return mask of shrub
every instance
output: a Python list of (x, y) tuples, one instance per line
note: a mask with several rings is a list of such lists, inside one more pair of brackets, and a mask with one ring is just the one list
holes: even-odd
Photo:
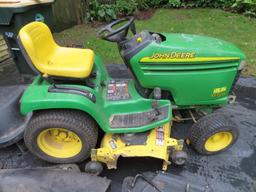
[(128, 0), (86, 0), (89, 1), (87, 6), (86, 17), (85, 17), (87, 21), (92, 21), (96, 20), (105, 21), (110, 21), (116, 18), (116, 14), (124, 16), (133, 14), (137, 10), (147, 10), (150, 8), (157, 8), (161, 7), (170, 8), (175, 8), (204, 7), (223, 8), (238, 12), (239, 13), (243, 13), (247, 15), (256, 17), (256, 0)]
[(256, 17), (256, 0), (236, 0), (232, 7), (233, 8), (238, 12), (242, 12), (246, 14), (245, 15)]
[(166, 7), (175, 7), (176, 8), (184, 6), (183, 5), (181, 1), (182, 0), (169, 0)]
[(130, 15), (136, 11), (137, 9), (138, 4), (136, 0), (128, 0), (130, 1), (124, 0), (117, 0), (115, 5), (116, 9), (116, 12), (122, 15)]
[(149, 6), (152, 7), (159, 7), (167, 3), (169, 1), (167, 0), (149, 0), (147, 1)]
[(96, 21), (94, 20), (103, 21), (108, 21), (108, 22), (114, 19), (116, 19), (115, 6), (112, 4), (101, 4), (97, 1), (99, 0), (90, 0), (88, 4), (87, 3), (87, 7), (85, 15), (85, 19), (88, 21)]
[(137, 9), (140, 10), (148, 10), (150, 7), (149, 3), (148, 5), (148, 0), (137, 0)]

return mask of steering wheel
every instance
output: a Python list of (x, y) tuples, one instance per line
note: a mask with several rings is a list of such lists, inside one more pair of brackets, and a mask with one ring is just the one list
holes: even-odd
[[(120, 42), (124, 40), (125, 40), (126, 37), (130, 27), (133, 34), (136, 34), (136, 31), (134, 21), (134, 17), (126, 17), (114, 21), (110, 23), (102, 28), (100, 30), (97, 34), (97, 37), (108, 41), (115, 42)], [(122, 23), (125, 23), (116, 29), (114, 29), (114, 27)]]

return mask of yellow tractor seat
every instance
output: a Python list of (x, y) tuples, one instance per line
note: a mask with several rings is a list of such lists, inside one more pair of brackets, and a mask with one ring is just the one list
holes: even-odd
[(92, 50), (88, 49), (72, 48), (62, 47), (56, 44), (54, 40), (50, 30), (47, 25), (41, 22), (33, 22), (24, 26), (19, 32), (19, 42), (22, 48), (25, 53), (26, 60), (29, 60), (33, 67), (37, 70), (42, 74), (52, 76), (74, 78), (84, 78), (88, 77), (91, 73), (93, 67), (94, 59), (94, 53)]

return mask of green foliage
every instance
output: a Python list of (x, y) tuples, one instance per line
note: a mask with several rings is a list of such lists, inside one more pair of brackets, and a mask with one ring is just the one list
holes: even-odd
[(150, 7), (149, 3), (148, 5), (148, 0), (137, 0), (137, 9), (139, 10), (143, 10), (141, 11), (145, 10), (148, 10)]
[(93, 21), (97, 20), (102, 21), (108, 21), (108, 22), (114, 19), (116, 19), (115, 6), (111, 4), (101, 4), (97, 1), (99, 0), (90, 0), (87, 6), (87, 9), (85, 15), (85, 19), (88, 21)]
[(116, 12), (122, 15), (130, 15), (137, 10), (137, 8), (138, 4), (136, 0), (128, 0), (130, 1), (124, 0), (117, 0), (115, 5), (116, 7)]
[(242, 12), (249, 16), (251, 16), (256, 17), (256, 0), (236, 0), (232, 7), (233, 8), (239, 12)]
[(182, 7), (183, 4), (182, 4), (181, 0), (169, 0), (167, 4), (167, 7), (176, 7), (174, 8)]
[(150, 7), (154, 8), (159, 7), (171, 7), (175, 8), (184, 7), (211, 7), (220, 8), (231, 7), (235, 1), (236, 0), (137, 0), (138, 4), (139, 7), (137, 8), (144, 10)]
[(207, 7), (220, 8), (224, 8), (231, 7), (235, 1), (236, 0), (169, 0), (168, 6), (169, 5), (171, 7)]
[(138, 1), (139, 9), (142, 10), (148, 9), (150, 7), (156, 8), (157, 7), (167, 7), (180, 8), (185, 7), (183, 8), (194, 7), (204, 7), (223, 8), (227, 8), (232, 6), (235, 2), (235, 0), (136, 0)]
[(147, 1), (149, 6), (152, 7), (160, 7), (160, 6), (165, 4), (169, 1), (167, 0), (149, 0)]
[(246, 15), (256, 17), (256, 0), (91, 0), (87, 1), (89, 2), (87, 8), (86, 15), (85, 17), (87, 21), (93, 21), (97, 20), (102, 21), (110, 21), (116, 19), (116, 15), (122, 16), (131, 15), (138, 10), (147, 10), (151, 8), (162, 8), (160, 7), (169, 8), (189, 8), (206, 7), (219, 8), (237, 12), (239, 13), (243, 13)]

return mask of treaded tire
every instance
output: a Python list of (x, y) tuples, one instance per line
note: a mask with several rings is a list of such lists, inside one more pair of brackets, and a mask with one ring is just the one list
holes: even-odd
[[(26, 145), (32, 154), (33, 154), (39, 158), (52, 163), (73, 163), (80, 162), (84, 160), (90, 156), (91, 149), (95, 147), (97, 142), (98, 132), (98, 126), (96, 122), (89, 116), (85, 113), (80, 111), (70, 110), (49, 110), (45, 111), (40, 111), (35, 113), (32, 118), (25, 130), (24, 136), (24, 140)], [(51, 156), (42, 151), (39, 147), (37, 143), (37, 138), (40, 133), (49, 128), (64, 128), (69, 130), (75, 133), (80, 139), (82, 143), (82, 148), (80, 152), (76, 155), (72, 157), (66, 158), (59, 158)]]
[[(239, 133), (237, 126), (228, 116), (222, 113), (212, 113), (199, 119), (198, 122), (193, 125), (189, 131), (188, 137), (191, 144), (195, 149), (198, 153), (206, 155), (211, 155), (219, 153), (226, 150), (232, 146), (236, 141), (238, 137)], [(228, 132), (232, 134), (232, 140), (230, 144), (224, 148), (220, 150), (216, 151), (209, 151), (205, 149), (205, 144), (208, 138), (217, 133), (219, 132)]]

